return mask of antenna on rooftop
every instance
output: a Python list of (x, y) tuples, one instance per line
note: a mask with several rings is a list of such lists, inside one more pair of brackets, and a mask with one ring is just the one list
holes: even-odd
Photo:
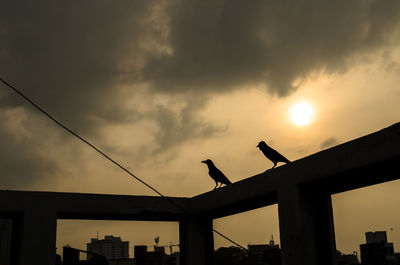
[(160, 237), (158, 236), (154, 238), (154, 240), (156, 244), (157, 248), (158, 246)]
[(271, 234), (271, 238), (269, 244), (272, 246), (274, 246), (273, 234)]
[(97, 241), (99, 238), (99, 230), (97, 230)]

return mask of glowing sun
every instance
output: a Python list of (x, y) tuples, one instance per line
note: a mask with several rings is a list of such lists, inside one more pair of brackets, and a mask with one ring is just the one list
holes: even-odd
[(315, 114), (315, 112), (313, 108), (309, 103), (303, 102), (299, 102), (291, 106), (290, 110), (290, 114), (291, 120), (294, 125), (300, 126), (304, 126), (309, 124), (313, 121)]

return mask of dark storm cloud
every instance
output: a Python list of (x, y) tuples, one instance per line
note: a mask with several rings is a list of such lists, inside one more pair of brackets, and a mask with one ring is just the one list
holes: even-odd
[[(231, 89), (247, 84), (266, 84), (270, 91), (279, 95), (286, 95), (295, 88), (293, 82), (314, 72), (325, 71), (329, 72), (346, 71), (355, 55), (363, 55), (390, 44), (391, 36), (397, 32), (400, 19), (400, 2), (396, 0), (378, 1), (369, 0), (349, 1), (323, 1), (317, 0), (297, 1), (179, 0), (85, 1), (10, 1), (3, 3), (0, 12), (0, 43), (1, 75), (24, 90), (31, 97), (67, 123), (83, 130), (95, 127), (94, 121), (101, 119), (107, 122), (126, 121), (129, 114), (123, 106), (127, 93), (123, 94), (120, 89), (121, 85), (130, 86), (129, 95), (134, 96), (137, 84), (150, 84), (150, 91), (162, 93), (195, 91), (199, 93), (209, 93)], [(5, 96), (0, 92), (0, 107), (21, 104), (13, 97)]]
[(229, 0), (177, 0), (171, 2), (168, 11), (170, 18), (170, 31), (169, 40), (172, 52), (163, 56), (157, 56), (147, 64), (144, 76), (155, 83), (155, 87), (159, 89), (183, 91), (188, 89), (205, 90), (225, 90), (242, 85), (263, 83), (267, 84), (270, 91), (279, 95), (286, 95), (295, 89), (292, 82), (314, 72), (343, 72), (350, 66), (355, 56), (365, 55), (389, 44), (392, 34), (398, 33), (400, 6), (400, 2), (396, 0), (382, 1), (365, 0), (351, 1), (344, 0), (332, 1), (309, 0), (305, 1), (271, 1), (259, 0), (253, 1)]
[[(83, 130), (91, 126), (91, 117), (95, 116), (105, 118), (109, 121), (123, 119), (122, 111), (119, 106), (120, 97), (118, 87), (125, 70), (121, 68), (123, 64), (129, 62), (124, 58), (129, 56), (139, 62), (140, 56), (139, 51), (145, 28), (144, 22), (151, 6), (154, 1), (137, 1), (11, 1), (3, 2), (0, 11), (0, 58), (2, 62), (0, 68), (1, 76), (20, 88), (35, 101), (67, 123)], [(1, 106), (10, 106), (20, 103), (14, 95), (0, 98)], [(136, 64), (130, 63), (131, 70), (135, 70)]]
[[(148, 105), (154, 104), (153, 108), (145, 112), (138, 111), (131, 107), (126, 108), (127, 99), (135, 97), (142, 84), (150, 80), (144, 80), (141, 71), (148, 59), (163, 53), (167, 50), (166, 36), (168, 28), (165, 7), (166, 2), (162, 0), (136, 0), (134, 1), (89, 1), (69, 2), (39, 1), (34, 3), (19, 1), (4, 3), (0, 11), (0, 71), (1, 75), (50, 113), (77, 132), (86, 135), (96, 133), (102, 125), (118, 122), (135, 122), (141, 119), (150, 119), (156, 121), (159, 128), (156, 139), (160, 149), (171, 146), (187, 139), (211, 134), (214, 130), (212, 125), (199, 121), (195, 114), (196, 110), (204, 104), (191, 104), (192, 100), (187, 96), (182, 100), (189, 104), (183, 109), (185, 113), (169, 110), (168, 106), (161, 107), (148, 98)], [(1, 83), (0, 98), (0, 108), (6, 109), (24, 105), (27, 111), (33, 109)], [(165, 94), (165, 89), (154, 89)], [(162, 118), (169, 119), (170, 123)]]
[[(151, 121), (156, 126), (151, 144), (145, 144), (137, 150), (117, 149), (110, 146), (106, 146), (107, 150), (130, 157), (134, 156), (136, 162), (146, 160), (151, 156), (162, 154), (166, 151), (172, 151), (175, 147), (179, 147), (184, 143), (191, 142), (195, 142), (201, 139), (206, 139), (224, 133), (228, 128), (229, 123), (222, 123), (216, 124), (208, 122), (205, 118), (198, 114), (198, 110), (203, 108), (207, 101), (207, 99), (198, 95), (190, 95), (186, 94), (184, 98), (180, 97), (170, 97), (170, 101), (161, 103), (156, 100), (152, 101), (152, 106), (151, 110), (136, 115), (144, 120)], [(168, 156), (166, 160), (175, 159), (176, 153), (174, 152)]]
[(159, 125), (159, 129), (155, 136), (159, 145), (158, 149), (154, 152), (158, 152), (169, 148), (183, 142), (190, 140), (195, 140), (199, 138), (206, 138), (222, 132), (226, 129), (226, 125), (214, 125), (208, 123), (197, 116), (197, 110), (204, 104), (204, 100), (200, 98), (191, 98), (187, 98), (186, 106), (179, 110), (175, 111), (163, 105), (157, 105), (155, 113), (151, 114)]
[[(0, 123), (3, 125), (9, 125), (7, 129), (6, 126), (0, 126), (1, 151), (0, 154), (0, 189), (26, 189), (38, 184), (38, 179), (46, 180), (51, 182), (57, 176), (56, 172), (60, 170), (56, 162), (52, 159), (47, 157), (43, 149), (48, 138), (44, 137), (36, 137), (32, 142), (32, 138), (31, 134), (41, 135), (38, 132), (38, 125), (34, 126), (33, 122), (27, 122), (26, 117), (21, 118), (21, 111), (12, 111), (0, 114)], [(24, 123), (30, 123), (26, 127)]]
[[(83, 1), (16, 1), (2, 1), (0, 12), (0, 75), (22, 90), (36, 102), (79, 133), (92, 134), (111, 123), (131, 123), (141, 119), (152, 119), (159, 129), (154, 136), (156, 143), (150, 150), (165, 150), (185, 141), (211, 136), (224, 129), (199, 118), (198, 111), (206, 104), (204, 98), (218, 92), (226, 92), (247, 84), (265, 84), (271, 93), (284, 96), (295, 89), (293, 82), (315, 72), (341, 72), (351, 66), (353, 59), (390, 46), (393, 35), (398, 33), (400, 1), (349, 0), (327, 1), (316, 0), (300, 1), (179, 0)], [(0, 85), (0, 110), (4, 111), (23, 105), (26, 111), (32, 111), (16, 96)], [(147, 111), (143, 112), (127, 105), (136, 92), (145, 86), (149, 98)], [(181, 96), (184, 108), (177, 110), (170, 106), (157, 103), (151, 100), (152, 95), (161, 95), (166, 97)], [(36, 162), (26, 162), (27, 167), (50, 165), (43, 157), (23, 152), (20, 157), (4, 161), (23, 161), (32, 156)], [(15, 148), (23, 150), (17, 142)]]
[(328, 138), (321, 143), (320, 148), (322, 149), (326, 149), (333, 146), (338, 144), (338, 140), (336, 138), (332, 137), (331, 137), (329, 138)]

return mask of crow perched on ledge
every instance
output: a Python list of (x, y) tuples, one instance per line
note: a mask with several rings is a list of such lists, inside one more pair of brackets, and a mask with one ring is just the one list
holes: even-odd
[(207, 164), (207, 165), (209, 169), (209, 174), (212, 179), (216, 182), (216, 185), (214, 189), (216, 189), (218, 185), (218, 183), (221, 183), (219, 187), (221, 187), (223, 183), (224, 184), (226, 185), (231, 184), (231, 183), (227, 177), (218, 169), (210, 159), (209, 159), (200, 162)]
[(274, 163), (274, 166), (270, 169), (273, 169), (277, 164), (279, 162), (289, 163), (290, 161), (282, 155), (277, 151), (270, 147), (263, 141), (261, 141), (257, 146), (263, 153), (266, 157)]

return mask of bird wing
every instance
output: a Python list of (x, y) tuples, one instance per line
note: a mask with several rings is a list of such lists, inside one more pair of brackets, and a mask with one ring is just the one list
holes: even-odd
[(210, 175), (215, 181), (228, 185), (226, 184), (231, 184), (231, 183), (227, 177), (217, 168), (215, 168), (212, 173), (212, 175), (210, 171)]
[(285, 157), (277, 151), (273, 149), (272, 150), (271, 154), (276, 162), (282, 162), (289, 163), (290, 161)]

